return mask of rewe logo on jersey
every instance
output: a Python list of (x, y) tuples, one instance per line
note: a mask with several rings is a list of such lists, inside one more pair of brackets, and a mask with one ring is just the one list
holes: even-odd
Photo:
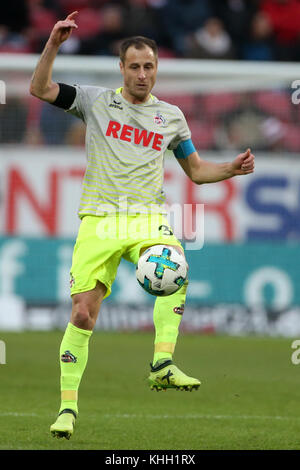
[(141, 145), (145, 147), (151, 147), (155, 150), (160, 151), (162, 150), (163, 135), (153, 132), (154, 131), (149, 132), (145, 129), (135, 128), (126, 124), (122, 125), (119, 122), (110, 120), (106, 132), (106, 136), (111, 137), (136, 144), (137, 145)]

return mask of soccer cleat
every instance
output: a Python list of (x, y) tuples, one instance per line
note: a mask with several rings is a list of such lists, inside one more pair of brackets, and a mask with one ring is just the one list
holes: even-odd
[(193, 389), (197, 390), (201, 383), (199, 380), (188, 376), (185, 374), (173, 364), (172, 360), (167, 359), (157, 362), (154, 367), (152, 363), (151, 365), (150, 363), (151, 369), (150, 375), (148, 379), (151, 390), (161, 391), (162, 390), (173, 389), (185, 391), (192, 391)]
[(53, 437), (70, 439), (73, 433), (75, 422), (77, 416), (76, 412), (70, 409), (63, 409), (59, 414), (55, 423), (51, 425), (50, 430)]

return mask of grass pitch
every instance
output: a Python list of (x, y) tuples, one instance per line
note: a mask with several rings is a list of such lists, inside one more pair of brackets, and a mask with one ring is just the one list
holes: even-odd
[(190, 393), (172, 390), (158, 393), (150, 390), (146, 381), (152, 356), (153, 335), (149, 333), (112, 333), (94, 332), (90, 344), (89, 361), (81, 384), (79, 396), (79, 413), (74, 434), (70, 441), (57, 440), (50, 436), (49, 427), (54, 422), (59, 406), (59, 372), (58, 353), (62, 332), (0, 333), (0, 339), (6, 342), (6, 365), (0, 365), (0, 449), (17, 449), (126, 450), (207, 450), (300, 449), (299, 373), (300, 367), (291, 363), (292, 340), (250, 337), (245, 338), (191, 335), (181, 335), (178, 341), (174, 362), (188, 374), (199, 378), (202, 384), (199, 390)]

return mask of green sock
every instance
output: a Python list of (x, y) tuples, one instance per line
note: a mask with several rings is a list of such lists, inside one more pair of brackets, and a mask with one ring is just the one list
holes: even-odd
[(78, 388), (88, 360), (88, 344), (92, 331), (81, 329), (70, 323), (68, 324), (60, 346), (60, 357), (61, 377), (60, 381), (61, 389), (61, 404), (59, 412), (68, 407), (78, 413)]
[(161, 359), (165, 358), (172, 359), (176, 343), (185, 303), (188, 281), (186, 281), (182, 287), (175, 293), (169, 296), (156, 298), (153, 314), (153, 319), (155, 330), (153, 365)]

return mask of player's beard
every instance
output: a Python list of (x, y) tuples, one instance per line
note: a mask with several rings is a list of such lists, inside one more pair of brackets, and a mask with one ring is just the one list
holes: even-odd
[(126, 83), (126, 88), (129, 94), (135, 99), (141, 102), (146, 102), (150, 94), (152, 88), (153, 87), (148, 84), (142, 87), (140, 87), (135, 83)]

